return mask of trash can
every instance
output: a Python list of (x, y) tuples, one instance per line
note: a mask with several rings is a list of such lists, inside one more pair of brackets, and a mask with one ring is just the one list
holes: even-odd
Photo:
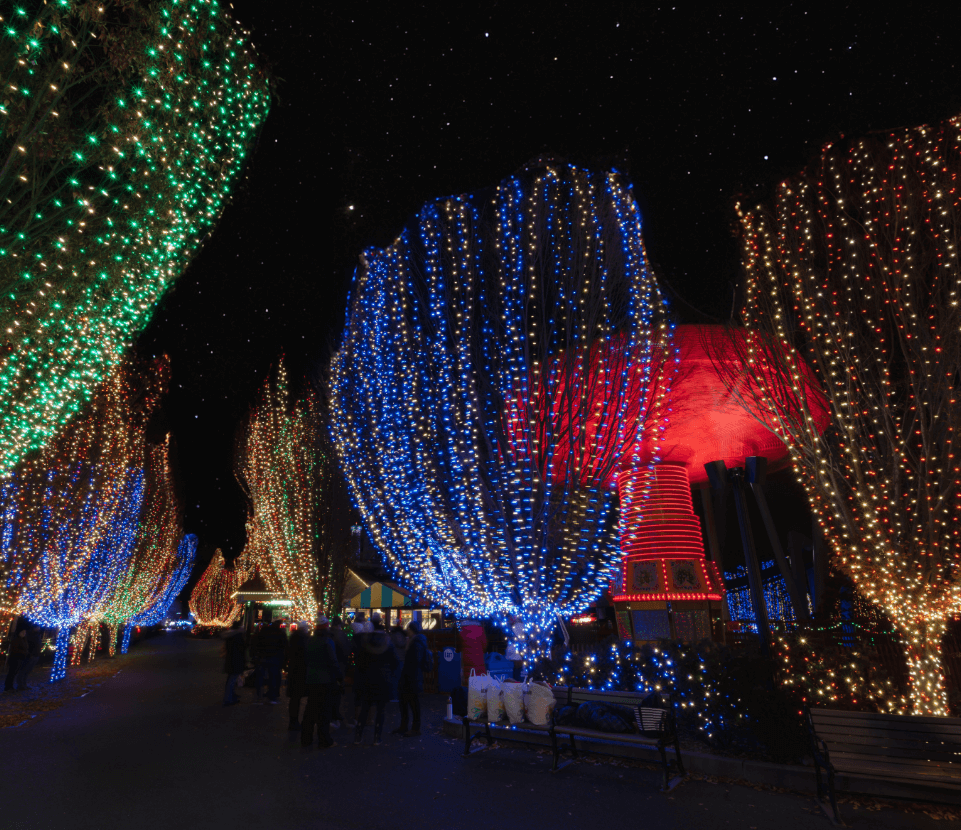
[(452, 647), (445, 647), (439, 655), (438, 664), (438, 691), (444, 694), (450, 694), (451, 690), (461, 685), (461, 654)]

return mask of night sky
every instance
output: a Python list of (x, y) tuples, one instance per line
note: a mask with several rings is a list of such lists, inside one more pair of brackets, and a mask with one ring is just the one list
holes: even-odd
[(702, 12), (703, 4), (581, 3), (391, 4), (385, 14), (367, 3), (251, 2), (231, 4), (276, 79), (276, 101), (234, 199), (205, 248), (161, 303), (138, 346), (147, 353), (167, 352), (173, 359), (172, 388), (163, 409), (177, 442), (187, 529), (201, 536), (202, 566), (215, 545), (234, 557), (244, 545), (244, 505), (232, 473), (233, 434), (272, 365), (284, 354), (293, 378), (319, 378), (339, 340), (353, 268), (364, 247), (388, 245), (425, 200), (489, 187), (541, 154), (587, 166), (614, 166), (632, 179), (644, 219), (644, 237), (657, 275), (674, 295), (673, 308), (683, 320), (701, 313), (727, 320), (741, 269), (732, 230), (734, 198), (763, 199), (784, 178), (815, 158), (821, 144), (845, 134), (926, 123), (961, 113), (959, 12), (931, 14), (929, 4), (902, 5), (897, 16), (881, 17), (873, 4), (788, 5), (760, 16), (726, 11)]

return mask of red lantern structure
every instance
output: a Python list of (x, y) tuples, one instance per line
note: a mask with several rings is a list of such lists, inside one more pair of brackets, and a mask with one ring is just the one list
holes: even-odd
[[(775, 432), (776, 422), (760, 407), (755, 378), (760, 371), (769, 376), (777, 370), (758, 359), (753, 367), (740, 365), (749, 352), (743, 331), (720, 326), (684, 325), (675, 328), (669, 357), (655, 368), (656, 382), (648, 384), (648, 400), (642, 401), (647, 422), (606, 483), (618, 489), (620, 504), (620, 543), (623, 556), (620, 575), (612, 587), (620, 637), (643, 641), (669, 637), (690, 641), (719, 636), (724, 587), (716, 562), (706, 559), (700, 522), (693, 510), (691, 488), (708, 482), (704, 464), (722, 459), (728, 467), (743, 465), (746, 456), (766, 457), (769, 471), (789, 464), (788, 448)], [(816, 429), (822, 432), (829, 422), (829, 410), (812, 371), (807, 368), (805, 399), (811, 407)], [(612, 362), (608, 354), (599, 353), (590, 360), (591, 372)], [(596, 461), (585, 459), (573, 467), (583, 470)], [(549, 475), (568, 474), (569, 460), (563, 472), (556, 465)], [(552, 418), (563, 417), (561, 408), (555, 403)], [(555, 459), (569, 457), (563, 451), (552, 454)], [(604, 384), (585, 384), (602, 392)], [(603, 411), (604, 401), (596, 401), (596, 411)]]

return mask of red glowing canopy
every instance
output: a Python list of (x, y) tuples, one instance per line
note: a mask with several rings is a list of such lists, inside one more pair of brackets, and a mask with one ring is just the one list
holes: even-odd
[[(579, 430), (564, 430), (566, 402), (587, 395), (590, 405), (584, 427), (583, 449), (571, 454), (568, 440), (562, 437), (543, 466), (555, 477), (567, 475), (579, 453), (589, 459), (573, 465), (584, 485), (614, 487), (620, 472), (654, 462), (685, 467), (691, 485), (707, 481), (704, 464), (721, 459), (729, 466), (741, 466), (747, 456), (764, 456), (774, 470), (788, 461), (788, 450), (773, 431), (775, 409), (796, 416), (801, 400), (806, 402), (818, 432), (825, 430), (830, 418), (828, 404), (813, 373), (801, 357), (791, 350), (806, 387), (793, 394), (789, 383), (781, 382), (764, 349), (754, 350), (754, 366), (744, 364), (751, 333), (718, 325), (682, 325), (675, 328), (673, 339), (674, 358), (654, 368), (644, 409), (659, 413), (664, 427), (657, 442), (653, 438), (657, 431), (646, 430), (618, 460), (604, 454), (614, 442), (603, 434), (618, 428), (609, 414), (619, 408), (606, 398), (612, 385), (596, 380), (625, 369), (624, 342), (614, 339), (602, 349), (591, 349), (588, 357), (578, 359), (590, 366), (585, 378), (570, 383), (578, 388), (553, 390), (552, 416), (555, 435), (577, 434)], [(637, 417), (644, 381), (641, 371), (631, 365), (623, 421), (632, 422)], [(774, 406), (763, 406), (761, 388), (780, 390)], [(658, 395), (665, 395), (655, 408), (651, 403)], [(566, 372), (570, 377), (579, 378), (584, 372)], [(540, 413), (548, 407), (537, 406)]]

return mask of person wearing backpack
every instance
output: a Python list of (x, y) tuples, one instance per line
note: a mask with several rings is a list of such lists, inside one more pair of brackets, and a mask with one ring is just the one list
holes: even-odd
[[(433, 657), (419, 621), (413, 619), (407, 626), (411, 638), (406, 651), (399, 685), (401, 724), (393, 733), (409, 737), (419, 736), (421, 732), (421, 709), (418, 695), (423, 690), (423, 674), (433, 669)], [(412, 720), (408, 731), (408, 714), (412, 714)]]

